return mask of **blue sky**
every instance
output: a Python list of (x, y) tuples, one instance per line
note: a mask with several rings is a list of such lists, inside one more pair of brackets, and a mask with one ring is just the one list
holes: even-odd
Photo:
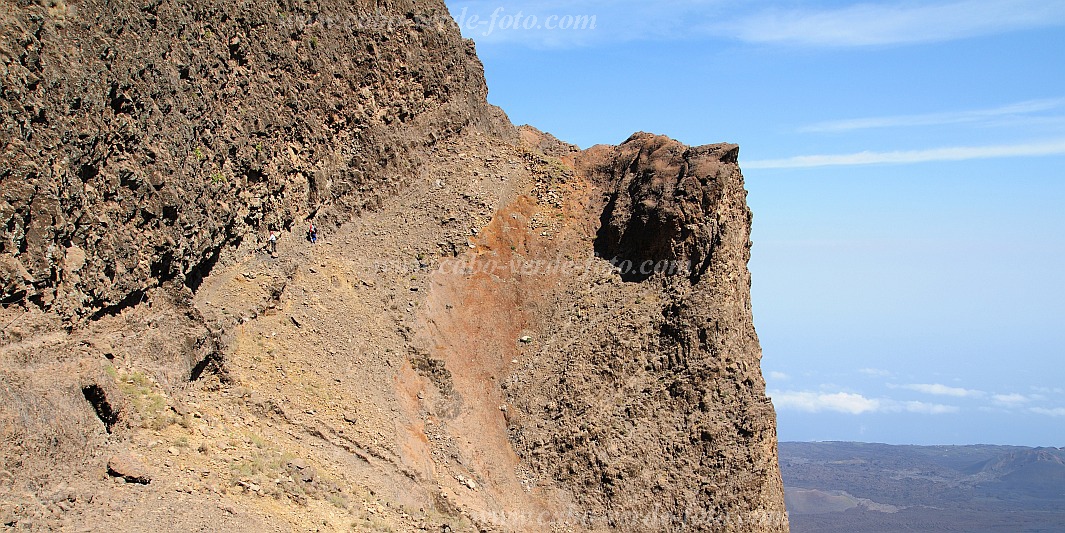
[(581, 146), (621, 142), (636, 130), (663, 133), (692, 145), (726, 141), (741, 144), (740, 158), (755, 215), (752, 258), (754, 315), (764, 352), (763, 369), (777, 410), (781, 440), (850, 440), (921, 444), (985, 443), (1065, 446), (1065, 149), (1065, 2), (1016, 0), (836, 2), (673, 0), (653, 3), (628, 1), (502, 2), (448, 0), (449, 8), (485, 64), (491, 102), (502, 107), (516, 124), (528, 123)]

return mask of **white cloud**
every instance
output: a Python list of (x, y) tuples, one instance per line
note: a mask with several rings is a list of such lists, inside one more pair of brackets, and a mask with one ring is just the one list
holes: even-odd
[(1046, 99), (1019, 102), (994, 108), (953, 112), (876, 117), (820, 122), (799, 129), (804, 132), (841, 132), (865, 129), (900, 127), (929, 126), (984, 122), (1057, 109), (1065, 106), (1065, 99)]
[(1044, 415), (1055, 417), (1065, 417), (1065, 408), (1061, 407), (1049, 409), (1047, 408), (1030, 408), (1031, 412)]
[(950, 396), (957, 397), (971, 397), (984, 395), (982, 391), (968, 389), (955, 387), (939, 384), (910, 384), (901, 386), (902, 388), (932, 395)]
[(959, 407), (939, 404), (933, 404), (917, 401), (907, 401), (900, 404), (901, 408), (908, 412), (926, 414), (942, 414), (955, 413), (959, 411)]
[(860, 394), (843, 392), (831, 393), (807, 391), (770, 391), (768, 394), (777, 408), (783, 410), (793, 410), (814, 413), (829, 411), (856, 415), (868, 413), (894, 413), (905, 412), (923, 414), (945, 414), (959, 412), (959, 408), (954, 406), (916, 401), (899, 401), (887, 398), (869, 398)]
[(889, 371), (881, 369), (871, 368), (863, 368), (858, 370), (859, 373), (865, 374), (870, 376), (879, 377), (889, 377), (893, 375), (893, 373)]
[(996, 394), (992, 396), (993, 401), (999, 404), (1010, 406), (1016, 406), (1031, 401), (1029, 397), (1015, 393), (1009, 394)]
[(766, 375), (769, 379), (778, 381), (782, 381), (790, 379), (789, 375), (783, 372), (775, 371), (771, 371)]
[(1060, 155), (1065, 153), (1065, 139), (1022, 144), (1004, 145), (948, 147), (920, 150), (881, 152), (864, 151), (859, 153), (832, 155), (809, 155), (786, 158), (748, 161), (740, 165), (746, 169), (773, 169), (882, 164), (909, 164), (942, 161), (956, 161), (1013, 157)]
[(812, 412), (831, 411), (852, 414), (859, 414), (878, 411), (881, 406), (878, 400), (867, 398), (859, 394), (841, 392), (837, 393), (823, 393), (804, 391), (781, 391), (768, 393), (777, 408)]
[(752, 42), (844, 47), (939, 42), (995, 34), (1024, 29), (1057, 26), (1065, 23), (1065, 3), (1039, 0), (964, 0), (951, 2), (919, 2), (861, 3), (834, 9), (787, 9), (773, 8), (725, 23), (723, 31), (741, 40)]

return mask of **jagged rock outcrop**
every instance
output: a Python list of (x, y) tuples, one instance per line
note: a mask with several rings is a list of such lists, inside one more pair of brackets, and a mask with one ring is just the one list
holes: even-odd
[[(528, 127), (516, 129), (489, 103), (480, 63), (440, 1), (284, 1), (269, 5), (235, 1), (0, 1), (0, 496), (0, 524), (29, 529), (74, 527), (148, 529), (165, 524), (178, 529), (543, 531), (547, 530), (786, 531), (772, 407), (765, 395), (750, 307), (750, 216), (734, 144), (688, 147), (665, 137), (639, 133), (620, 145), (581, 150)], [(267, 230), (280, 231), (279, 258), (259, 252)], [(323, 229), (318, 245), (301, 242), (299, 230), (310, 219)]]
[[(717, 218), (725, 174), (733, 172), (738, 155), (738, 145), (716, 145), (690, 148), (665, 138), (639, 133), (610, 153), (601, 154), (595, 149), (582, 164), (591, 166), (587, 171), (612, 190), (603, 213), (596, 246), (601, 255), (627, 263), (623, 267), (627, 279), (648, 278), (658, 263), (674, 262), (688, 270), (693, 281), (697, 281), (710, 266), (712, 251), (719, 238)], [(606, 155), (606, 162), (593, 160)]]
[(620, 284), (593, 283), (577, 293), (554, 296), (566, 305), (544, 309), (545, 343), (553, 347), (535, 359), (535, 376), (508, 383), (507, 395), (527, 417), (512, 429), (521, 452), (541, 478), (558, 480), (572, 489), (583, 511), (601, 519), (599, 524), (627, 531), (666, 530), (781, 531), (787, 528), (776, 456), (775, 416), (759, 368), (760, 351), (752, 320), (749, 291), (750, 213), (737, 161), (737, 146), (725, 144), (690, 148), (663, 136), (637, 134), (618, 147), (598, 146), (574, 156), (577, 172), (602, 189), (601, 226), (594, 242), (597, 253), (615, 265)]

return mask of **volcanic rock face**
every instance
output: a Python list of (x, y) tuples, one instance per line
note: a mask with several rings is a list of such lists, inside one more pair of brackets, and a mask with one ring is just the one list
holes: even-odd
[[(664, 137), (638, 133), (621, 145), (580, 150), (529, 127), (515, 128), (487, 100), (481, 65), (440, 2), (236, 2), (1, 2), (0, 300), (0, 522), (17, 527), (152, 528), (164, 523), (178, 528), (526, 531), (563, 530), (786, 531), (772, 408), (764, 392), (749, 297), (750, 217), (734, 144), (688, 147)], [(281, 234), (277, 259), (261, 253), (269, 230)], [(323, 231), (317, 246), (299, 238), (309, 219)]]
[(237, 1), (120, 3), (91, 0), (67, 4), (58, 0), (43, 7), (6, 1), (0, 21), (3, 32), (3, 147), (0, 260), (0, 298), (9, 302), (24, 300), (66, 314), (88, 314), (136, 302), (147, 289), (175, 278), (195, 290), (227, 245), (235, 245), (269, 228), (286, 230), (323, 206), (337, 206), (340, 213), (356, 212), (395, 192), (417, 172), (418, 154), (439, 139), (473, 124), (492, 130), (499, 118), (484, 102), (487, 90), (471, 44), (460, 39), (442, 3), (392, 2), (384, 12), (373, 2), (285, 2), (267, 7)]
[(577, 172), (603, 188), (604, 203), (594, 249), (617, 266), (618, 283), (596, 282), (557, 299), (570, 305), (546, 309), (550, 348), (536, 357), (537, 377), (516, 380), (507, 387), (508, 396), (534, 419), (513, 429), (520, 450), (538, 476), (562, 480), (572, 488), (581, 508), (603, 519), (603, 525), (625, 530), (722, 529), (772, 531), (786, 528), (775, 448), (775, 417), (758, 366), (759, 348), (751, 317), (748, 273), (750, 213), (736, 160), (737, 146), (724, 144), (690, 148), (664, 137), (638, 133), (618, 147), (595, 147), (575, 156)]

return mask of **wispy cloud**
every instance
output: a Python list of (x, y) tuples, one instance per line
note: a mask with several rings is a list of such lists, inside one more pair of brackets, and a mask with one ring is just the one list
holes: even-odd
[(1031, 408), (1030, 411), (1034, 413), (1048, 416), (1057, 417), (1065, 417), (1065, 408), (1061, 407), (1056, 408)]
[[(1065, 3), (1036, 0), (983, 0), (854, 3), (838, 8), (795, 7), (795, 3), (779, 1), (754, 4), (738, 4), (721, 0), (666, 0), (651, 3), (633, 0), (516, 1), (484, 0), (447, 0), (449, 10), (462, 27), (464, 34), (482, 44), (502, 44), (533, 47), (565, 48), (635, 41), (684, 41), (696, 39), (728, 39), (752, 43), (833, 47), (905, 44), (946, 41), (1028, 29), (1065, 25)], [(547, 27), (548, 18), (554, 16), (558, 22), (567, 16), (595, 17), (595, 28), (575, 31)]]
[(834, 412), (857, 415), (880, 412), (889, 413), (906, 412), (922, 414), (943, 414), (959, 412), (959, 408), (953, 406), (915, 401), (901, 401), (885, 398), (871, 398), (855, 393), (841, 392), (831, 393), (807, 391), (769, 391), (769, 395), (778, 409), (785, 410), (793, 410), (812, 413), (827, 412)]
[(838, 412), (852, 414), (859, 414), (878, 411), (881, 407), (879, 400), (867, 398), (859, 394), (842, 392), (834, 393), (823, 393), (804, 391), (777, 391), (779, 392), (768, 392), (776, 407), (782, 409), (788, 409), (815, 413), (826, 411)]
[(883, 128), (948, 125), (985, 122), (1049, 111), (1065, 107), (1065, 98), (1053, 99), (1032, 100), (1014, 103), (994, 108), (936, 113), (860, 118), (820, 122), (800, 128), (801, 132), (844, 132), (857, 130)]
[(1014, 407), (1031, 401), (1031, 399), (1027, 396), (1015, 393), (1011, 393), (1009, 394), (996, 394), (992, 396), (992, 400), (996, 403), (1007, 406)]
[(881, 369), (871, 368), (863, 368), (858, 370), (858, 372), (867, 375), (877, 377), (889, 377), (893, 375), (893, 373), (889, 371)]
[(772, 380), (781, 381), (790, 379), (789, 375), (783, 372), (775, 371), (771, 371), (767, 373), (767, 377)]
[(1046, 394), (1065, 394), (1065, 388), (1057, 387), (1052, 388), (1050, 387), (1036, 386), (1032, 386), (1031, 389), (1037, 393)]
[(1049, 156), (1065, 154), (1065, 139), (1005, 145), (948, 147), (920, 150), (880, 152), (866, 151), (851, 154), (794, 156), (789, 158), (754, 160), (741, 163), (745, 169), (776, 169), (883, 164), (910, 164), (943, 161), (957, 161), (1017, 157)]
[(958, 412), (960, 409), (955, 406), (928, 403), (917, 401), (907, 401), (900, 404), (905, 411), (914, 413), (927, 414), (946, 414)]
[(896, 2), (861, 3), (833, 9), (798, 8), (794, 9), (772, 8), (725, 23), (726, 31), (736, 38), (751, 42), (843, 47), (939, 42), (995, 34), (1024, 29), (1065, 25), (1065, 3), (1036, 0), (964, 0), (951, 2)]
[(910, 384), (899, 387), (901, 388), (932, 395), (936, 395), (958, 397), (976, 397), (985, 394), (981, 391), (949, 386), (941, 384)]

